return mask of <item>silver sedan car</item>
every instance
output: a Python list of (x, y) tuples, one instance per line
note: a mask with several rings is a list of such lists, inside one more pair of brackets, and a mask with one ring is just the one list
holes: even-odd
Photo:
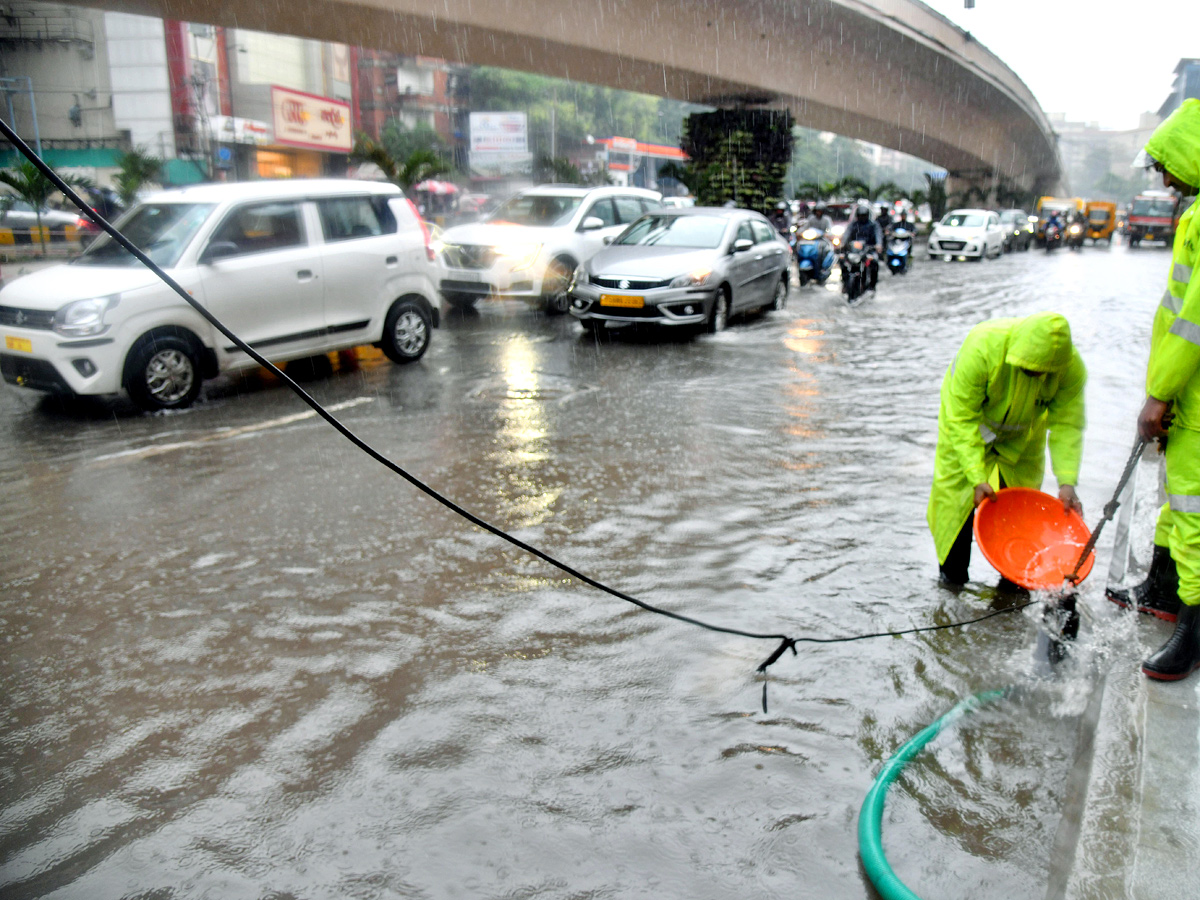
[(636, 220), (604, 249), (576, 269), (570, 288), (570, 311), (588, 331), (614, 324), (647, 324), (705, 329), (711, 333), (722, 330), (731, 316), (760, 308), (782, 309), (788, 296), (789, 248), (768, 221), (758, 213), (742, 209), (696, 207), (656, 210)]

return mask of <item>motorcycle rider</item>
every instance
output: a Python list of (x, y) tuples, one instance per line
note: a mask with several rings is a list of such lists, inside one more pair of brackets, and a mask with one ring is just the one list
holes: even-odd
[(843, 256), (841, 263), (843, 278), (846, 277), (844, 255), (847, 247), (854, 241), (861, 241), (866, 245), (869, 252), (865, 261), (867, 274), (867, 291), (875, 292), (878, 275), (878, 260), (883, 251), (883, 236), (879, 224), (870, 220), (870, 208), (864, 203), (860, 203), (855, 210), (855, 217), (846, 228), (842, 236), (841, 249)]
[(823, 235), (827, 236), (832, 232), (833, 224), (831, 218), (828, 216), (826, 204), (822, 201), (817, 201), (813, 208), (812, 214), (807, 221), (807, 227), (813, 228), (821, 231)]
[(791, 226), (791, 218), (787, 203), (783, 201), (779, 201), (772, 212), (770, 218), (771, 223), (778, 233), (787, 237)]
[(1058, 210), (1052, 210), (1051, 214), (1046, 223), (1045, 230), (1047, 234), (1052, 226), (1056, 228), (1061, 235), (1064, 227), (1064, 223)]
[(882, 233), (886, 236), (891, 229), (892, 223), (892, 219), (887, 205), (882, 205), (880, 211), (875, 220), (879, 226)]

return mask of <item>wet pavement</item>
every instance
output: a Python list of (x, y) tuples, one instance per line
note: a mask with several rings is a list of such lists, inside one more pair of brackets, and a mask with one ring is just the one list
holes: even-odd
[[(471, 526), (352, 448), (273, 379), (259, 374), (213, 382), (192, 411), (148, 417), (119, 404), (64, 404), (7, 388), (0, 392), (0, 476), (4, 480), (0, 684), (0, 884), (6, 897), (874, 898), (857, 858), (857, 810), (884, 758), (968, 694), (1015, 684), (1011, 701), (979, 711), (936, 740), (890, 791), (883, 843), (896, 873), (923, 898), (1190, 896), (1179, 857), (1196, 859), (1196, 683), (1147, 686), (1135, 666), (1168, 635), (1170, 626), (1120, 613), (1101, 597), (1115, 528), (1101, 538), (1097, 571), (1083, 586), (1084, 632), (1055, 677), (1038, 676), (1034, 614), (1002, 615), (968, 628), (842, 644), (806, 645), (771, 668), (769, 714), (754, 670), (775, 644), (701, 630), (624, 605)], [(1089, 422), (1079, 494), (1093, 523), (1116, 483), (1133, 439), (1151, 322), (1170, 258), (1165, 248), (1015, 253), (979, 264), (925, 261), (853, 309), (828, 289), (793, 290), (787, 308), (694, 340), (658, 335), (581, 336), (578, 324), (506, 303), (448, 317), (419, 365), (345, 359), (304, 386), (390, 459), (482, 517), (614, 587), (677, 612), (741, 630), (827, 637), (960, 621), (989, 611), (996, 575), (976, 552), (972, 585), (957, 595), (939, 588), (924, 513), (932, 467), (939, 379), (970, 325), (985, 318), (1054, 308), (1068, 316), (1089, 370)], [(1143, 463), (1132, 549), (1148, 555), (1156, 462)]]

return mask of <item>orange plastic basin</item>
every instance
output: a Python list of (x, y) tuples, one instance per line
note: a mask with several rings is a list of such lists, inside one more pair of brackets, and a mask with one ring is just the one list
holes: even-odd
[[(1091, 534), (1082, 517), (1073, 511), (1067, 512), (1057, 497), (1029, 488), (1004, 488), (977, 509), (974, 524), (975, 540), (984, 556), (1004, 577), (1029, 590), (1061, 590), (1065, 578), (1072, 573), (1080, 555)], [(1094, 550), (1088, 556), (1080, 570), (1078, 581), (1082, 581), (1091, 571), (1095, 558)]]

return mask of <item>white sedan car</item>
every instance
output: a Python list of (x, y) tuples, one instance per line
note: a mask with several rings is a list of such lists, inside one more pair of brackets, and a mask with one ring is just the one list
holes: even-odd
[(1005, 230), (1000, 222), (998, 213), (984, 209), (958, 209), (948, 213), (935, 225), (930, 234), (927, 250), (931, 259), (941, 256), (948, 258), (973, 258), (980, 261), (987, 255), (999, 256), (1003, 253)]

